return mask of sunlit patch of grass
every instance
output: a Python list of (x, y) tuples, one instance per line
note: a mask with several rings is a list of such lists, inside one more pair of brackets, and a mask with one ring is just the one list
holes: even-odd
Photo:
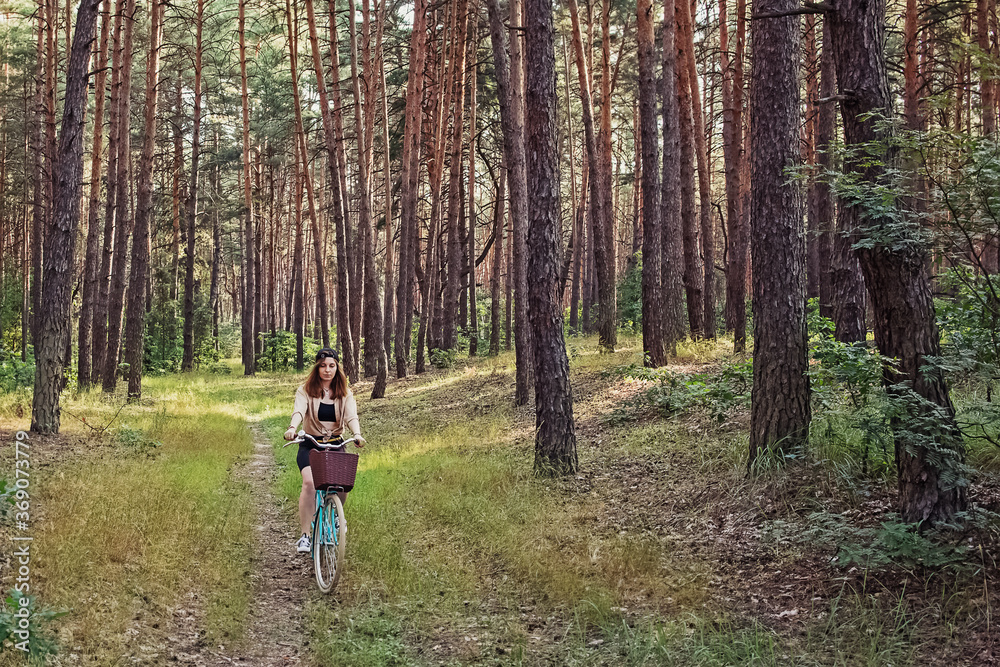
[(731, 357), (733, 353), (733, 340), (730, 334), (712, 339), (701, 338), (697, 339), (686, 338), (678, 342), (676, 355), (672, 362), (677, 363), (708, 363)]
[[(250, 600), (249, 565), (253, 520), (249, 486), (231, 478), (232, 466), (249, 458), (251, 440), (246, 418), (260, 399), (252, 386), (220, 382), (214, 377), (169, 376), (145, 380), (143, 402), (124, 406), (117, 396), (106, 397), (98, 390), (64, 396), (65, 408), (82, 419), (68, 419), (64, 411), (62, 434), (84, 436), (83, 445), (92, 450), (76, 457), (59, 457), (32, 480), (36, 486), (32, 574), (43, 605), (71, 609), (70, 615), (58, 622), (65, 647), (108, 665), (128, 654), (132, 635), (153, 624), (166, 631), (172, 617), (168, 610), (180, 603), (186, 591), (199, 591), (202, 625), (211, 641), (229, 644), (242, 639)], [(103, 437), (93, 434), (88, 425), (107, 428)]]

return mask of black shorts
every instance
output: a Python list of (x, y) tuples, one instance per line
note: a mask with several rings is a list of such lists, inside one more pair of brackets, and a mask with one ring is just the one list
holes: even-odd
[[(296, 458), (297, 465), (300, 471), (309, 466), (309, 452), (317, 448), (311, 441), (307, 440), (300, 443)], [(339, 437), (326, 442), (320, 441), (322, 444), (329, 445), (337, 444), (343, 442), (343, 438)]]

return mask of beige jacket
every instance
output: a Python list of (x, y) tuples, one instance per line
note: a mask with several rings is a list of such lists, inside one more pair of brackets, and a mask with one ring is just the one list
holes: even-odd
[(293, 411), (290, 422), (290, 428), (297, 428), (301, 422), (304, 432), (321, 440), (329, 439), (343, 434), (345, 425), (350, 428), (354, 435), (360, 435), (361, 431), (357, 413), (356, 401), (349, 388), (346, 397), (332, 400), (336, 408), (337, 422), (327, 422), (318, 420), (318, 411), (321, 400), (307, 395), (304, 386), (300, 386), (296, 392)]

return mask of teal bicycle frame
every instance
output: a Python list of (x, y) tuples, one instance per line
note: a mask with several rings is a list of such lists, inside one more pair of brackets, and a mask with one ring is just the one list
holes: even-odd
[[(311, 524), (312, 534), (315, 535), (316, 531), (315, 527), (318, 521), (322, 529), (319, 535), (323, 545), (339, 547), (339, 535), (338, 537), (340, 517), (336, 516), (332, 517), (330, 521), (324, 521), (324, 516), (326, 512), (325, 506), (326, 494), (343, 491), (342, 487), (334, 487), (326, 491), (317, 489), (316, 492), (315, 504), (316, 509)], [(315, 549), (310, 549), (310, 557), (314, 558)]]

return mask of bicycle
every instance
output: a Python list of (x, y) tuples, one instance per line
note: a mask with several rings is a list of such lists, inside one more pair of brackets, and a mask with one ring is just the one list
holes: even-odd
[[(336, 586), (343, 568), (346, 543), (347, 525), (340, 493), (346, 493), (353, 488), (357, 465), (358, 455), (346, 452), (346, 445), (357, 441), (356, 437), (334, 444), (322, 444), (303, 431), (299, 431), (297, 438), (288, 442), (284, 446), (310, 441), (318, 448), (310, 452), (310, 461), (316, 492), (316, 507), (312, 521), (312, 530), (310, 555), (313, 561), (316, 581), (321, 592), (328, 593)], [(338, 452), (336, 458), (328, 457), (329, 452)]]

